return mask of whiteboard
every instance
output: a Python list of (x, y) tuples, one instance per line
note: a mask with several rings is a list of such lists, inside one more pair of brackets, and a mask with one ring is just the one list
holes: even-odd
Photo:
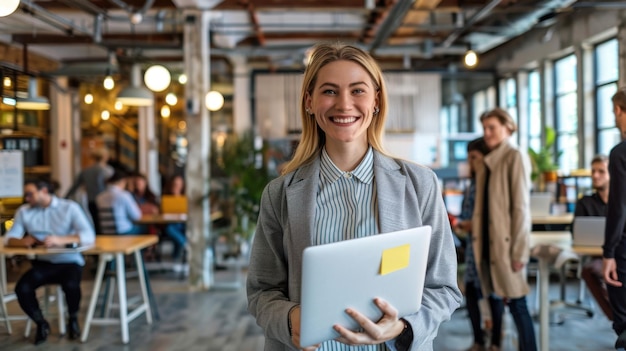
[(23, 197), (24, 172), (23, 161), (23, 152), (20, 150), (0, 150), (0, 198), (19, 197)]

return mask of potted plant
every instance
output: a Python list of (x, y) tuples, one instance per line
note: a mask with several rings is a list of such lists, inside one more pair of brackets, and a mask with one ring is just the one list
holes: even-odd
[(539, 180), (540, 184), (544, 184), (547, 182), (555, 182), (557, 179), (559, 167), (556, 161), (560, 156), (562, 152), (554, 152), (554, 144), (556, 140), (556, 131), (550, 127), (544, 127), (545, 142), (544, 145), (537, 150), (530, 148), (528, 150), (532, 165), (531, 179), (535, 181)]
[(259, 213), (259, 207), (262, 193), (269, 180), (267, 169), (264, 160), (264, 147), (254, 142), (256, 138), (252, 130), (239, 135), (231, 134), (225, 140), (222, 151), (221, 162), (214, 163), (219, 168), (226, 178), (226, 195), (232, 207), (231, 228), (225, 234), (230, 245), (241, 250), (241, 245), (247, 244), (254, 233)]

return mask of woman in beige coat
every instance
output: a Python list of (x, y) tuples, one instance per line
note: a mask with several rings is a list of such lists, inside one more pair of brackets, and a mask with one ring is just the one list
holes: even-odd
[[(476, 200), (472, 223), (473, 227), (473, 246), (480, 280), (485, 296), (494, 294), (506, 300), (518, 330), (520, 351), (533, 351), (537, 350), (533, 323), (527, 308), (525, 296), (529, 291), (523, 268), (528, 261), (529, 253), (530, 217), (529, 203), (530, 181), (530, 163), (527, 155), (514, 146), (509, 139), (516, 129), (515, 122), (505, 110), (498, 108), (482, 114), (481, 121), (484, 131), (484, 139), (490, 152), (484, 159), (484, 166), (476, 171)], [(494, 345), (493, 349), (497, 350), (500, 345)]]

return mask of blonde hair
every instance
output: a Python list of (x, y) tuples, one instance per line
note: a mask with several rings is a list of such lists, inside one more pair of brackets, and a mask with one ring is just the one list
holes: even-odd
[(612, 101), (614, 105), (619, 107), (622, 111), (626, 111), (626, 87), (622, 87), (618, 89), (618, 90), (612, 97)]
[(517, 126), (515, 122), (508, 112), (501, 108), (497, 107), (493, 109), (483, 113), (480, 118), (480, 120), (482, 123), (485, 119), (494, 117), (498, 119), (498, 121), (508, 129), (511, 135), (517, 130)]
[(300, 104), (300, 109), (302, 124), (302, 133), (300, 141), (295, 151), (294, 157), (286, 164), (281, 173), (286, 174), (311, 161), (323, 147), (325, 143), (325, 134), (318, 126), (316, 120), (306, 112), (306, 104), (307, 94), (312, 94), (320, 69), (330, 63), (341, 60), (357, 63), (367, 71), (377, 91), (379, 112), (374, 116), (367, 132), (368, 142), (377, 151), (385, 153), (382, 145), (382, 141), (387, 113), (387, 92), (381, 69), (373, 57), (368, 53), (357, 47), (340, 43), (321, 43), (314, 47), (307, 67), (305, 71), (302, 86)]

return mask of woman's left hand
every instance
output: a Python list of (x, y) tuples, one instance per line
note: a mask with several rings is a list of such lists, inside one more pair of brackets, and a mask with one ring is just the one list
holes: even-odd
[(382, 299), (376, 298), (374, 301), (377, 306), (383, 313), (382, 318), (376, 323), (357, 311), (352, 309), (347, 309), (346, 313), (358, 323), (362, 328), (363, 332), (355, 332), (336, 324), (334, 328), (341, 336), (334, 340), (349, 345), (366, 345), (379, 344), (395, 338), (404, 330), (404, 324), (399, 318), (397, 309)]

